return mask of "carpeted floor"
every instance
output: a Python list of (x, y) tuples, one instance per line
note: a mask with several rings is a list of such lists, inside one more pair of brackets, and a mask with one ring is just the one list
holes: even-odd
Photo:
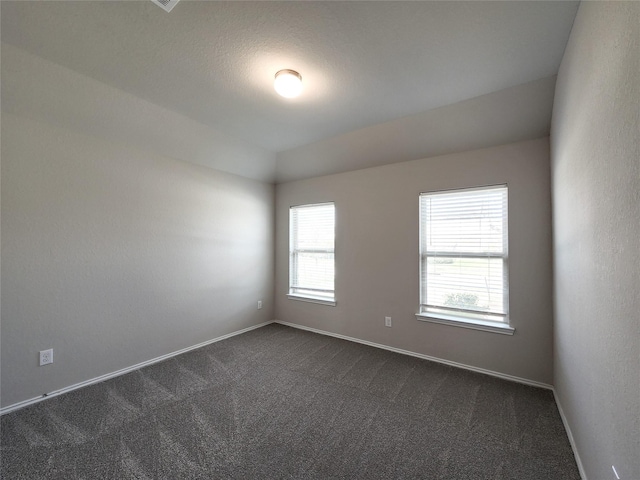
[(298, 479), (373, 479), (568, 480), (581, 478), (551, 392), (350, 342), (274, 324), (208, 346), (128, 374), (30, 406), (1, 417), (1, 478), (6, 479)]

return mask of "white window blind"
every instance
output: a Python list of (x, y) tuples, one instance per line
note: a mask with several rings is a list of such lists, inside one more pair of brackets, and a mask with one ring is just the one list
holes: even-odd
[(440, 314), (464, 321), (465, 319), (508, 323), (508, 194), (506, 186), (480, 188), (420, 194), (421, 254), (421, 313)]
[(326, 203), (290, 207), (290, 282), (289, 295), (329, 301), (334, 301), (335, 297), (334, 288), (335, 266), (335, 203)]

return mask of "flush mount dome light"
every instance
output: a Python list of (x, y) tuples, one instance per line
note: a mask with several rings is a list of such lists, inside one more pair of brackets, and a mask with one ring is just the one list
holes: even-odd
[(277, 72), (275, 75), (274, 87), (277, 93), (282, 96), (288, 98), (292, 98), (298, 96), (302, 90), (302, 82), (301, 75), (296, 71), (288, 69), (284, 69)]

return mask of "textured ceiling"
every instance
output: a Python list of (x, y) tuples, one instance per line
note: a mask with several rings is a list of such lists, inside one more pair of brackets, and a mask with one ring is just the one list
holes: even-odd
[[(197, 122), (216, 131), (271, 152), (279, 152), (380, 123), (415, 114), (556, 74), (577, 8), (578, 2), (204, 2), (183, 0), (168, 14), (149, 1), (95, 2), (2, 2), (2, 41)], [(272, 87), (273, 74), (281, 68), (294, 68), (302, 74), (305, 90), (300, 98), (288, 101), (277, 96)]]

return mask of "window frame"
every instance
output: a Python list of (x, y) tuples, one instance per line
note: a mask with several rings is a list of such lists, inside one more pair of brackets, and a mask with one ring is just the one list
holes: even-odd
[[(512, 335), (516, 330), (510, 325), (509, 308), (509, 232), (508, 219), (509, 191), (507, 183), (474, 187), (450, 189), (425, 192), (419, 193), (419, 296), (420, 302), (418, 312), (415, 316), (418, 320), (491, 332)], [(422, 207), (423, 197), (441, 194), (451, 194), (494, 189), (505, 189), (505, 203), (503, 213), (503, 223), (504, 227), (502, 232), (503, 248), (501, 253), (488, 251), (484, 252), (457, 251), (453, 252), (444, 251), (430, 252), (424, 247), (425, 231), (428, 227)], [(439, 257), (448, 257), (489, 259), (502, 259), (503, 293), (503, 313), (482, 312), (477, 310), (442, 306), (443, 305), (429, 305), (427, 301), (427, 284), (427, 262), (429, 258)]]
[[(335, 245), (336, 213), (335, 202), (324, 202), (289, 206), (289, 281), (287, 297), (292, 300), (295, 300), (331, 306), (336, 306), (335, 283)], [(333, 206), (334, 215), (333, 218), (333, 247), (330, 249), (305, 249), (295, 248), (295, 237), (297, 233), (294, 229), (293, 220), (293, 213), (296, 209), (307, 208), (322, 207), (328, 205)], [(334, 267), (333, 290), (317, 289), (315, 291), (331, 292), (333, 296), (323, 295), (315, 295), (307, 293), (296, 292), (295, 290), (303, 290), (310, 291), (314, 288), (302, 288), (299, 286), (294, 286), (294, 279), (297, 278), (298, 264), (297, 259), (300, 252), (321, 253), (332, 253)]]

